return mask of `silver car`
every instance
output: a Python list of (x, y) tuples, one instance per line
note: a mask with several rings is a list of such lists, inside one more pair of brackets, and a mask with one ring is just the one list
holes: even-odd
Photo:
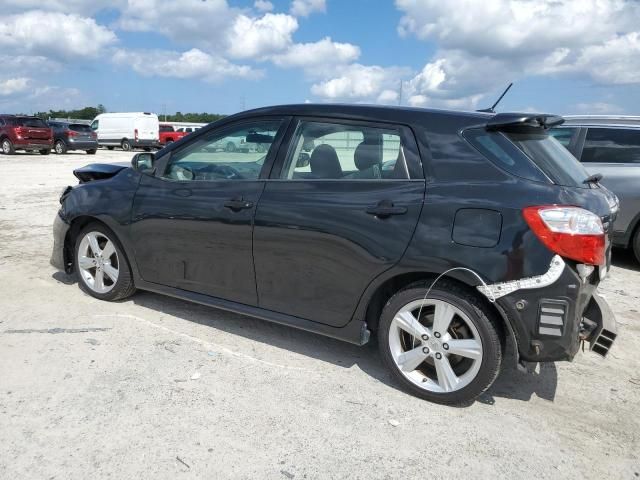
[(573, 153), (584, 165), (590, 174), (602, 174), (601, 183), (616, 194), (620, 201), (620, 211), (614, 225), (614, 246), (632, 248), (640, 263), (640, 116), (565, 116), (565, 123), (551, 131), (552, 135)]

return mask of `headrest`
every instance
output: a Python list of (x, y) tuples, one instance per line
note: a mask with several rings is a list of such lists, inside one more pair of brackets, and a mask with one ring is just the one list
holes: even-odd
[(354, 153), (354, 162), (357, 169), (361, 171), (366, 170), (376, 165), (381, 165), (382, 161), (380, 148), (379, 145), (361, 142), (356, 149)]

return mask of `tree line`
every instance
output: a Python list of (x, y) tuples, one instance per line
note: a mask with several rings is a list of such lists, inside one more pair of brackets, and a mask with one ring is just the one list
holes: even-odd
[[(50, 110), (47, 112), (38, 112), (34, 115), (45, 120), (51, 118), (68, 118), (88, 120), (93, 120), (99, 114), (107, 112), (106, 106), (100, 104), (95, 107), (92, 106), (74, 110)], [(221, 114), (201, 113), (187, 113), (177, 112), (174, 114), (158, 115), (160, 120), (165, 121), (174, 122), (210, 123), (226, 116)]]

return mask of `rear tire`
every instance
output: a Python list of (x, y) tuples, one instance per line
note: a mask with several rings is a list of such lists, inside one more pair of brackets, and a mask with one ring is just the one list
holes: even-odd
[(132, 147), (130, 141), (126, 139), (124, 139), (123, 141), (122, 139), (121, 146), (122, 150), (127, 151), (131, 151)]
[(89, 155), (95, 155), (97, 151), (96, 149), (89, 149), (91, 150), (86, 150), (86, 153)]
[(74, 270), (77, 278), (78, 284), (82, 291), (98, 299), (108, 301), (117, 301), (128, 297), (136, 293), (130, 268), (122, 246), (113, 232), (104, 225), (97, 223), (91, 223), (84, 228), (76, 238), (74, 249)]
[(13, 144), (10, 139), (6, 138), (2, 140), (1, 145), (2, 153), (6, 155), (11, 155), (15, 154), (15, 149)]
[(54, 145), (54, 150), (56, 154), (63, 154), (67, 153), (67, 147), (63, 140), (57, 140)]
[(51, 149), (43, 149), (39, 150), (39, 152), (41, 155), (49, 155), (51, 151)]
[(114, 147), (112, 146), (108, 146), (107, 149), (110, 150), (114, 150)]
[(632, 240), (633, 250), (635, 256), (637, 261), (640, 262), (640, 225), (636, 230)]
[(498, 321), (478, 298), (454, 282), (441, 280), (431, 290), (426, 298), (427, 288), (423, 285), (413, 284), (395, 294), (384, 307), (379, 324), (378, 337), (380, 351), (386, 365), (403, 388), (418, 397), (437, 403), (451, 405), (462, 405), (470, 403), (490, 387), (499, 373), (502, 360), (501, 330)]
[(225, 147), (226, 152), (227, 152), (231, 153), (236, 151), (236, 147), (234, 143), (232, 142), (228, 142)]

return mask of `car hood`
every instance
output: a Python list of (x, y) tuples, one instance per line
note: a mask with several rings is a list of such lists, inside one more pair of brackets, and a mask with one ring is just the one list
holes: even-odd
[(123, 162), (124, 163), (102, 164), (90, 164), (74, 170), (73, 173), (80, 182), (81, 183), (86, 183), (91, 181), (107, 179), (112, 177), (124, 169), (129, 168), (131, 164)]

